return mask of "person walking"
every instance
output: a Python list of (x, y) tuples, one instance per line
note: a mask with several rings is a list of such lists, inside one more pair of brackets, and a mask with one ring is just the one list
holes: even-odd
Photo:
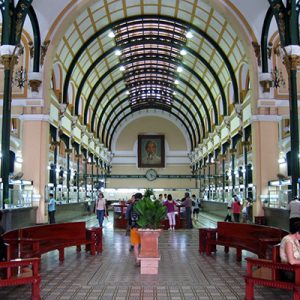
[(192, 210), (193, 218), (196, 221), (198, 221), (198, 217), (200, 209), (200, 200), (196, 198), (196, 196), (194, 193), (192, 196), (192, 206), (193, 212)]
[(48, 211), (48, 216), (50, 225), (51, 224), (54, 224), (55, 222), (56, 203), (56, 201), (54, 197), (54, 194), (53, 193), (49, 193)]
[(250, 218), (250, 214), (251, 202), (249, 198), (247, 198), (243, 208), (242, 211), (242, 223), (249, 223), (251, 222)]
[(240, 201), (237, 195), (233, 195), (234, 200), (232, 204), (232, 210), (233, 214), (234, 222), (238, 222), (239, 224), (240, 220), (241, 206), (241, 205)]
[[(127, 234), (130, 238), (130, 233), (132, 224), (131, 219), (131, 214), (132, 208), (134, 204), (135, 200), (135, 195), (132, 195), (131, 199), (128, 202), (128, 204), (125, 215), (125, 218), (127, 221), (126, 236)], [(132, 251), (134, 248), (132, 244), (131, 243), (129, 250), (130, 251)]]
[(133, 205), (132, 206), (130, 215), (131, 219), (131, 224), (130, 237), (131, 245), (133, 245), (134, 251), (136, 267), (140, 265), (140, 261), (138, 259), (140, 244), (141, 243), (140, 236), (138, 232), (138, 226), (137, 222), (139, 218), (138, 212), (134, 211), (134, 206), (137, 202), (143, 198), (142, 194), (140, 193), (136, 193), (135, 196), (135, 201)]
[(289, 211), (289, 226), (290, 232), (293, 225), (294, 223), (298, 221), (300, 221), (300, 199), (297, 197), (295, 197), (294, 200), (290, 201), (287, 208)]
[(99, 224), (100, 229), (101, 228), (103, 227), (103, 223), (105, 215), (107, 214), (106, 211), (106, 199), (104, 198), (104, 194), (101, 192), (100, 192), (96, 201), (96, 213)]
[(167, 215), (169, 222), (169, 229), (167, 230), (175, 230), (176, 221), (175, 220), (175, 208), (176, 204), (174, 200), (173, 201), (172, 196), (170, 193), (167, 197), (167, 201), (165, 201), (163, 205), (166, 206), (167, 210)]
[(186, 227), (187, 229), (191, 229), (193, 228), (192, 221), (192, 215), (191, 217), (192, 211), (192, 201), (190, 197), (188, 191), (187, 193), (186, 191), (184, 200), (182, 204), (185, 208), (186, 223)]
[(229, 221), (227, 222), (232, 222), (232, 202), (228, 201), (227, 206), (227, 214), (224, 220), (225, 222)]

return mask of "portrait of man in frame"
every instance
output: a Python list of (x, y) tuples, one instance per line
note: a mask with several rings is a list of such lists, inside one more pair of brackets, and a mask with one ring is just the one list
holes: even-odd
[(138, 138), (138, 167), (141, 168), (154, 167), (161, 168), (165, 167), (165, 154), (164, 139), (164, 135), (139, 135)]

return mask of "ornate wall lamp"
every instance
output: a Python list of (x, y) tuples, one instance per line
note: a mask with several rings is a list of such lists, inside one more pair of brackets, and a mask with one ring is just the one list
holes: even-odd
[(17, 70), (15, 72), (14, 77), (12, 81), (12, 84), (17, 86), (17, 87), (21, 89), (24, 88), (27, 83), (27, 74), (26, 69), (22, 66)]
[(284, 88), (286, 84), (284, 78), (283, 79), (283, 75), (282, 71), (277, 68), (277, 66), (275, 66), (274, 70), (271, 72), (272, 76), (272, 86), (276, 88), (282, 87)]

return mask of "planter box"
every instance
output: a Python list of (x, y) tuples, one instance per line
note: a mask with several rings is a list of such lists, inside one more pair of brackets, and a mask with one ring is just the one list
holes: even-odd
[(141, 262), (141, 266), (140, 273), (143, 274), (158, 274), (158, 268), (160, 257), (156, 257), (158, 258), (138, 258)]
[(137, 259), (141, 261), (141, 274), (158, 274), (158, 263), (160, 259), (160, 257), (158, 251), (158, 238), (162, 230), (160, 229), (153, 230), (149, 229), (139, 229), (138, 231), (141, 238), (141, 250), (139, 255)]

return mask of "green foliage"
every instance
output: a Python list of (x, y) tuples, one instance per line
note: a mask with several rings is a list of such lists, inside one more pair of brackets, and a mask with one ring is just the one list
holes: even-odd
[(143, 199), (138, 201), (134, 206), (133, 208), (139, 215), (139, 217), (137, 223), (141, 228), (145, 228), (156, 229), (160, 228), (161, 222), (163, 220), (164, 220), (167, 214), (167, 210), (165, 206), (164, 206), (157, 200), (153, 201), (148, 197), (144, 197)]
[(9, 199), (4, 199), (4, 204), (9, 204), (10, 203)]
[(150, 198), (152, 197), (149, 197), (154, 195), (153, 189), (148, 188), (145, 190), (144, 197), (146, 198)]

